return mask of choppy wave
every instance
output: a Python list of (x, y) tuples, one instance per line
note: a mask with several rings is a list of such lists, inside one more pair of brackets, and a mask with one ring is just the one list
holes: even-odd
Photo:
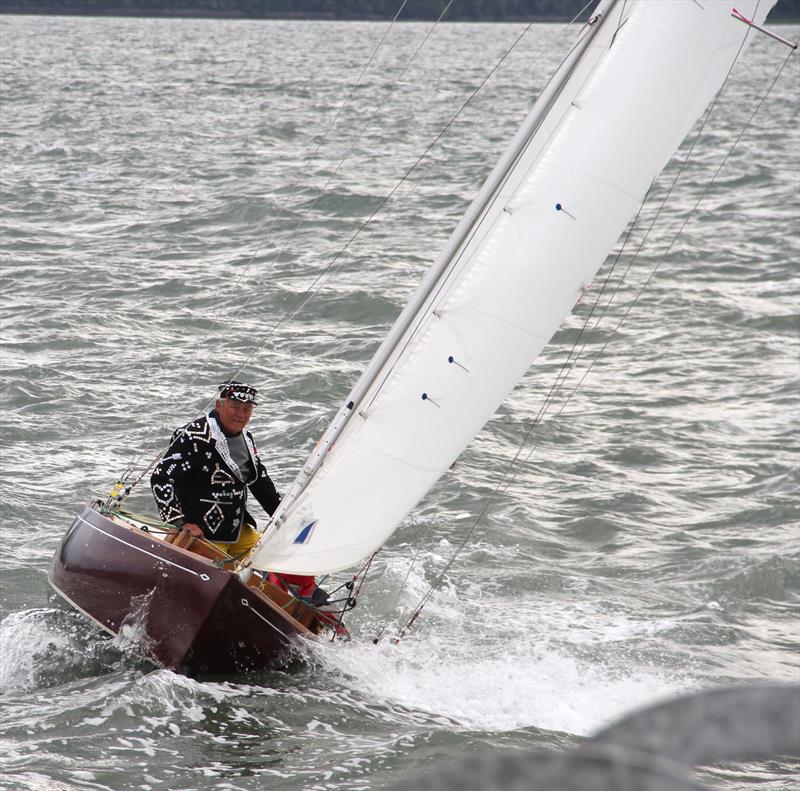
[[(281, 672), (225, 679), (188, 679), (140, 660), (136, 625), (113, 641), (73, 613), (49, 606), (45, 570), (73, 511), (107, 487), (130, 459), (149, 460), (174, 427), (202, 408), (217, 382), (263, 344), (244, 372), (265, 394), (253, 428), (279, 487), (284, 489), (453, 226), (558, 57), (559, 27), (537, 26), (409, 181), (329, 271), (332, 260), (521, 30), (515, 25), (449, 25), (439, 28), (397, 86), (392, 82), (429, 29), (423, 24), (397, 25), (360, 89), (344, 99), (384, 28), (376, 24), (2, 17), (3, 283), (3, 585), (0, 594), (0, 696), (4, 757), (0, 785), (10, 789), (350, 789), (383, 787), (399, 774), (484, 749), (569, 746), (631, 708), (682, 691), (740, 679), (798, 679), (797, 619), (800, 606), (798, 415), (798, 116), (797, 69), (791, 65), (701, 204), (695, 204), (783, 58), (779, 45), (757, 38), (715, 112), (641, 254), (633, 254), (678, 167), (666, 171), (604, 290), (605, 270), (518, 388), (378, 558), (351, 622), (353, 642), (305, 645), (306, 661)], [(414, 627), (398, 645), (392, 640), (495, 490), (575, 342), (582, 352), (543, 429), (524, 447), (519, 464)], [(782, 788), (790, 770), (777, 763), (718, 768), (710, 774), (730, 788)], [(281, 323), (321, 276), (315, 299)], [(151, 509), (149, 493), (133, 496), (133, 509)], [(602, 310), (581, 331), (597, 297)]]

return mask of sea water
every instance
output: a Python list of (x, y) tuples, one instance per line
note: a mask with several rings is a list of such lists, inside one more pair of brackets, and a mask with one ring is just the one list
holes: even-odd
[[(560, 25), (534, 25), (410, 175), (402, 179), (524, 29), (522, 25), (220, 21), (2, 16), (2, 387), (3, 421), (1, 643), (3, 789), (378, 789), (414, 771), (483, 750), (568, 748), (625, 713), (675, 694), (746, 680), (797, 681), (800, 603), (798, 257), (800, 160), (798, 59), (791, 60), (734, 147), (789, 51), (760, 35), (737, 67), (690, 154), (690, 141), (658, 181), (615, 268), (611, 259), (548, 349), (455, 465), (377, 556), (349, 624), (354, 640), (310, 648), (307, 663), (286, 671), (233, 678), (189, 679), (137, 659), (135, 630), (111, 641), (50, 599), (46, 575), (51, 556), (77, 508), (107, 490), (130, 464), (138, 477), (179, 424), (197, 415), (231, 371), (260, 387), (261, 400), (251, 426), (279, 490), (286, 488), (576, 33)], [(790, 788), (798, 766), (774, 761), (701, 770), (702, 781), (728, 788)], [(411, 631), (398, 645), (390, 641), (471, 529), (470, 537)], [(568, 379), (548, 402), (550, 389), (572, 349), (581, 353)], [(133, 491), (131, 508), (154, 511), (145, 481)], [(522, 444), (511, 481), (502, 477)]]

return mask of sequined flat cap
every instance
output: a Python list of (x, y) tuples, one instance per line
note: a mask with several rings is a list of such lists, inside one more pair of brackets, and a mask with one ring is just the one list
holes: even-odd
[(231, 380), (223, 383), (218, 386), (220, 398), (229, 398), (246, 403), (250, 403), (257, 405), (256, 397), (257, 395), (257, 389), (251, 385)]

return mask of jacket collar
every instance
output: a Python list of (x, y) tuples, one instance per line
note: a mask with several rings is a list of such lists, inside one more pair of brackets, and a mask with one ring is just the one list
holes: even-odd
[(220, 420), (219, 415), (216, 409), (214, 409), (209, 413), (209, 417), (214, 419), (221, 433), (227, 438), (238, 436), (240, 434), (245, 434), (245, 429), (240, 432), (230, 433), (224, 429)]

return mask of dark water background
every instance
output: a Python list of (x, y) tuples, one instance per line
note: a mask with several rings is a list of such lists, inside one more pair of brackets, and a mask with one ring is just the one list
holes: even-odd
[[(2, 567), (0, 683), (3, 789), (375, 789), (427, 764), (484, 749), (566, 747), (629, 710), (672, 694), (744, 679), (800, 680), (799, 378), (800, 72), (794, 58), (697, 209), (695, 205), (788, 52), (760, 36), (738, 66), (641, 253), (629, 244), (600, 303), (613, 298), (515, 474), (409, 635), (398, 645), (371, 642), (383, 625), (391, 632), (425, 591), (500, 480), (598, 295), (607, 268), (521, 385), (386, 548), (351, 620), (353, 643), (316, 647), (306, 667), (248, 678), (193, 680), (143, 665), (125, 639), (106, 640), (49, 600), (46, 573), (54, 548), (76, 509), (111, 485), (130, 459), (150, 460), (174, 427), (192, 417), (233, 369), (261, 387), (263, 397), (252, 426), (278, 486), (285, 487), (457, 220), (573, 35), (561, 26), (535, 25), (439, 145), (333, 267), (328, 265), (523, 29), (520, 25), (440, 25), (414, 57), (431, 26), (395, 24), (369, 63), (387, 24), (0, 17), (2, 44)], [(730, 788), (795, 788), (797, 765), (775, 762), (705, 769), (702, 779)], [(646, 229), (678, 168), (674, 163), (660, 180), (638, 226)], [(281, 323), (315, 278), (328, 271), (312, 301)], [(144, 487), (130, 505), (152, 508)]]

